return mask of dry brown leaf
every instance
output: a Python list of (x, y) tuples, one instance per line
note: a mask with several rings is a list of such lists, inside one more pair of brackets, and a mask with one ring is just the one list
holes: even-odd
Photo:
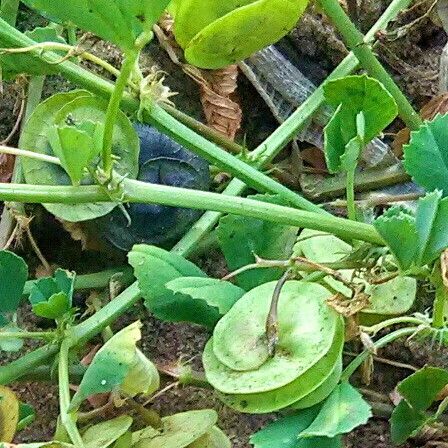
[[(424, 120), (430, 120), (434, 119), (437, 114), (444, 114), (448, 113), (448, 93), (444, 93), (434, 97), (427, 103), (423, 107), (420, 111), (420, 117)], [(410, 138), (410, 131), (408, 128), (404, 128), (397, 133), (394, 140), (392, 144), (392, 149), (394, 153), (397, 157), (401, 157), (403, 153), (403, 146), (409, 142)]]
[(335, 295), (327, 301), (328, 305), (334, 309), (337, 312), (345, 317), (349, 317), (355, 315), (370, 304), (370, 300), (369, 295), (361, 292), (356, 294), (354, 298), (350, 299), (339, 293)]
[(11, 180), (13, 169), (14, 169), (15, 157), (11, 155), (5, 154), (0, 154), (0, 183), (7, 183)]
[(58, 220), (62, 225), (64, 230), (68, 232), (74, 241), (79, 241), (83, 250), (102, 251), (103, 247), (99, 240), (92, 238), (87, 231), (86, 231), (81, 223), (71, 222), (58, 219)]
[(441, 266), (441, 270), (442, 280), (445, 287), (448, 288), (448, 249), (445, 249), (442, 253), (440, 257)]

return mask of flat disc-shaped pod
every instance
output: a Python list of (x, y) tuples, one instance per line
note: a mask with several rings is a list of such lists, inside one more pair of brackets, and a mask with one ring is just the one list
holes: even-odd
[(162, 418), (162, 427), (160, 431), (150, 427), (134, 433), (132, 439), (132, 448), (183, 448), (188, 446), (210, 431), (216, 423), (218, 417), (216, 411), (210, 409), (185, 412)]
[[(340, 318), (337, 327), (337, 329), (333, 343), (328, 352), (315, 364), (296, 379), (285, 386), (266, 392), (246, 394), (224, 394), (218, 393), (219, 398), (230, 407), (241, 412), (250, 413), (270, 413), (286, 407), (313, 393), (324, 383), (334, 370), (335, 366), (341, 362), (341, 357), (344, 341), (344, 326), (342, 318)], [(213, 351), (206, 348), (207, 354), (214, 362), (220, 363), (213, 356)]]
[(248, 4), (253, 3), (258, 0), (229, 0), (225, 1), (207, 0), (182, 0), (178, 5), (174, 12), (174, 32), (176, 40), (184, 49), (192, 39), (204, 28), (213, 22), (236, 9)]
[[(94, 96), (86, 91), (79, 90), (71, 92), (56, 94), (39, 105), (30, 117), (25, 126), (21, 143), (22, 149), (28, 150), (48, 155), (54, 155), (47, 136), (50, 129), (57, 124), (74, 125), (86, 121), (104, 123), (107, 104), (103, 99)], [(116, 172), (133, 179), (137, 176), (138, 168), (139, 140), (131, 123), (124, 113), (119, 111), (113, 135), (112, 153), (120, 160), (115, 166)], [(53, 185), (71, 185), (70, 178), (61, 166), (29, 158), (23, 158), (22, 162), (25, 179), (28, 184)], [(93, 219), (108, 213), (116, 207), (116, 203), (95, 203), (91, 204), (44, 204), (45, 208), (56, 216), (67, 221), (75, 222)], [(83, 180), (83, 184), (93, 183), (92, 179), (87, 177)], [(98, 162), (98, 158), (93, 162)]]
[(212, 69), (221, 68), (242, 60), (259, 50), (277, 41), (284, 36), (294, 27), (306, 8), (309, 0), (259, 0), (236, 9), (211, 23), (200, 31), (185, 47), (185, 55), (188, 62), (201, 68)]
[(187, 447), (190, 448), (231, 448), (231, 443), (229, 439), (225, 433), (220, 429), (215, 426), (205, 434)]
[(343, 366), (342, 355), (334, 366), (333, 370), (323, 383), (313, 391), (306, 396), (295, 403), (293, 403), (290, 407), (294, 409), (302, 409), (309, 408), (321, 402), (328, 397), (338, 384), (342, 374)]
[(282, 372), (282, 384), (277, 383), (272, 377), (273, 384), (261, 390), (247, 390), (248, 393), (269, 390), (280, 387), (292, 381), (316, 362), (327, 352), (333, 341), (337, 318), (337, 314), (325, 302), (332, 294), (324, 287), (315, 283), (292, 281), (286, 282), (281, 291), (278, 306), (278, 325), (279, 337), (274, 358), (269, 357), (266, 335), (266, 322), (277, 281), (273, 281), (259, 286), (246, 293), (216, 325), (213, 336), (213, 348), (217, 359), (232, 371), (252, 371), (261, 367), (272, 372), (275, 378), (275, 372)]

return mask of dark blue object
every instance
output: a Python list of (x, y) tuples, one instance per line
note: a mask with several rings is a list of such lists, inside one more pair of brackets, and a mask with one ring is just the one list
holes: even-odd
[[(133, 245), (141, 243), (152, 244), (164, 247), (169, 247), (176, 243), (188, 230), (203, 212), (199, 210), (188, 209), (148, 204), (130, 204), (125, 206), (132, 220), (130, 225), (121, 210), (117, 207), (112, 212), (95, 221), (103, 238), (116, 247), (123, 250), (129, 251)], [(150, 183), (194, 189), (206, 190), (210, 189), (210, 176), (208, 163), (154, 128), (146, 125), (135, 124), (135, 128), (139, 136), (141, 145), (139, 160), (140, 167), (138, 180)]]

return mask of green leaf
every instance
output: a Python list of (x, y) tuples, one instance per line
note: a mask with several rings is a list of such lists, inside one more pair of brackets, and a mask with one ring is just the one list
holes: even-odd
[(17, 426), (17, 431), (20, 431), (24, 429), (33, 423), (36, 417), (36, 413), (34, 408), (31, 406), (25, 403), (20, 402), (19, 405), (19, 420)]
[[(47, 155), (54, 155), (49, 139), (49, 135), (55, 126), (73, 125), (78, 127), (82, 130), (88, 131), (88, 123), (104, 123), (108, 103), (104, 99), (94, 96), (82, 89), (54, 95), (43, 102), (36, 108), (26, 123), (22, 135), (21, 144), (24, 149)], [(117, 116), (113, 134), (113, 140), (112, 151), (117, 161), (114, 168), (118, 174), (130, 178), (136, 178), (138, 173), (138, 159), (140, 143), (132, 124), (126, 115), (120, 111)], [(72, 181), (63, 167), (29, 158), (23, 158), (22, 163), (25, 179), (28, 184), (47, 185), (72, 185)], [(48, 211), (61, 219), (72, 222), (91, 220), (107, 214), (117, 206), (113, 201), (104, 203), (74, 204), (43, 204)], [(83, 184), (94, 184), (95, 180), (88, 176), (83, 179)], [(95, 158), (90, 166), (93, 170), (99, 162), (99, 158)]]
[(205, 273), (200, 270), (197, 266), (180, 256), (157, 247), (146, 245), (136, 245), (128, 255), (129, 262), (132, 266), (147, 307), (157, 318), (171, 322), (184, 321), (193, 322), (213, 328), (220, 316), (217, 309), (208, 305), (205, 300), (197, 300), (188, 295), (173, 292), (165, 286), (168, 282), (181, 277), (206, 277)]
[(294, 27), (308, 4), (308, 0), (251, 0), (218, 2), (214, 0), (186, 0), (178, 4), (175, 13), (175, 33), (176, 37), (185, 50), (185, 55), (188, 62), (199, 67), (212, 69), (221, 68), (242, 60), (259, 50), (278, 41)]
[(74, 186), (81, 185), (81, 180), (83, 179), (85, 170), (91, 163), (96, 156), (101, 152), (101, 146), (103, 127), (98, 123), (94, 123), (90, 122), (93, 126), (91, 134), (79, 128), (72, 126), (56, 126), (49, 129), (48, 138), (54, 154), (60, 159), (62, 166), (70, 177)]
[(254, 434), (250, 437), (250, 441), (254, 446), (254, 448), (342, 448), (342, 443), (340, 437), (329, 439), (325, 437), (317, 437), (302, 439), (297, 439), (299, 433), (306, 429), (313, 421), (319, 411), (320, 405), (304, 410), (297, 414), (281, 418), (274, 422), (268, 425), (260, 431)]
[(83, 400), (90, 396), (95, 394), (109, 392), (120, 388), (131, 369), (135, 365), (136, 355), (136, 343), (141, 337), (140, 329), (141, 325), (138, 321), (122, 330), (109, 339), (96, 354), (84, 375), (78, 390), (74, 396), (70, 405), (70, 410), (75, 410), (79, 407)]
[(426, 366), (408, 377), (398, 385), (398, 391), (404, 398), (412, 408), (418, 411), (423, 411), (428, 409), (434, 401), (439, 393), (448, 383), (448, 370), (439, 368)]
[(210, 430), (201, 437), (194, 442), (187, 447), (189, 448), (232, 448), (232, 444), (226, 434), (220, 429), (216, 426), (213, 426)]
[[(398, 109), (394, 99), (378, 80), (363, 75), (353, 75), (327, 82), (324, 86), (325, 97), (328, 103), (337, 108), (335, 113), (325, 129), (325, 154), (329, 171), (333, 173), (341, 171), (344, 160), (342, 158), (348, 149), (352, 154), (344, 156), (351, 159), (351, 167), (356, 156), (360, 151), (359, 142), (354, 142), (354, 138), (358, 137), (362, 138), (364, 146), (381, 132), (385, 127), (391, 123), (398, 113)], [(359, 116), (362, 112), (364, 126), (360, 127)], [(349, 161), (345, 160), (346, 166)]]
[[(254, 255), (267, 259), (288, 259), (292, 253), (298, 229), (296, 227), (279, 225), (256, 219), (233, 215), (229, 215), (222, 217), (216, 230), (218, 241), (226, 259), (228, 268), (233, 271), (249, 264), (254, 263), (255, 259)], [(236, 277), (238, 285), (247, 291), (257, 286), (280, 278), (284, 271), (279, 268), (260, 268), (245, 272)], [(282, 200), (278, 196), (266, 195), (256, 195), (251, 198), (275, 204), (282, 204)]]
[(188, 295), (196, 300), (204, 300), (209, 306), (217, 308), (220, 314), (223, 315), (244, 295), (246, 291), (229, 282), (211, 278), (197, 277), (180, 277), (167, 283), (166, 287), (176, 293)]
[(438, 115), (434, 120), (426, 122), (416, 131), (411, 133), (410, 143), (404, 146), (404, 165), (406, 170), (412, 177), (415, 182), (427, 190), (431, 191), (438, 189), (442, 191), (444, 196), (448, 196), (448, 115)]
[(393, 411), (390, 421), (391, 427), (391, 437), (393, 442), (398, 445), (404, 443), (409, 438), (418, 434), (430, 420), (430, 418), (422, 412), (414, 409), (404, 400), (402, 400)]
[(392, 207), (374, 221), (375, 228), (385, 241), (398, 263), (400, 269), (404, 271), (410, 268), (416, 259), (417, 243), (418, 236), (415, 223), (415, 218), (410, 211), (400, 206)]
[(162, 418), (162, 426), (161, 430), (156, 430), (151, 427), (133, 433), (132, 444), (132, 448), (171, 448), (186, 447), (198, 439), (213, 428), (217, 421), (218, 416), (215, 410), (209, 409), (180, 413), (170, 416)]
[(160, 379), (158, 371), (154, 364), (139, 350), (137, 348), (134, 362), (120, 387), (120, 389), (127, 395), (133, 397), (140, 394), (150, 395), (159, 389), (160, 385)]
[(86, 448), (104, 448), (109, 446), (116, 441), (128, 431), (132, 424), (133, 420), (131, 417), (125, 415), (103, 422), (102, 422), (87, 429), (82, 438)]
[(29, 300), (32, 305), (33, 312), (38, 316), (50, 319), (58, 319), (70, 311), (72, 306), (72, 299), (74, 288), (75, 274), (64, 270), (58, 269), (53, 278), (41, 278), (34, 283), (30, 293)]
[(344, 382), (337, 386), (324, 403), (318, 414), (310, 426), (299, 434), (299, 438), (314, 437), (327, 437), (331, 438), (348, 433), (358, 426), (365, 424), (372, 415), (371, 408), (369, 404), (365, 401), (360, 393), (348, 383)]
[[(21, 350), (24, 344), (23, 339), (19, 338), (0, 338), (0, 351), (11, 352), (17, 352)], [(0, 327), (0, 337), (2, 332), (15, 333), (20, 333), (21, 329), (14, 322), (10, 322), (5, 325)]]
[(132, 433), (129, 431), (119, 438), (113, 446), (113, 448), (129, 448), (132, 444)]
[(28, 276), (28, 268), (24, 260), (20, 257), (11, 252), (2, 250), (0, 253), (0, 313), (15, 312), (20, 304), (25, 283)]
[[(38, 57), (34, 57), (31, 53), (22, 53), (20, 54), (6, 54), (0, 55), (0, 65), (4, 79), (14, 79), (18, 74), (25, 73), (31, 75), (41, 75), (54, 74), (59, 71), (58, 66), (44, 63)], [(56, 29), (53, 27), (49, 26), (43, 28), (39, 27), (31, 31), (25, 31), (25, 35), (34, 41), (31, 45), (39, 43), (48, 42), (66, 43), (64, 39), (58, 35)], [(0, 46), (6, 48), (10, 47), (12, 45), (7, 41), (0, 40)]]
[(142, 32), (149, 32), (157, 21), (168, 4), (170, 0), (74, 0), (68, 3), (55, 2), (54, 0), (23, 0), (26, 5), (37, 10), (54, 21), (74, 24), (85, 31), (89, 31), (120, 46), (125, 51), (134, 48), (135, 41)]

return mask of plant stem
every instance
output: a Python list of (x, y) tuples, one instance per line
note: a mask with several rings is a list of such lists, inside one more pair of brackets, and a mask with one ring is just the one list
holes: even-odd
[(355, 200), (355, 185), (354, 187), (355, 179), (355, 168), (347, 171), (346, 178), (346, 194), (347, 206), (348, 218), (351, 220), (356, 221), (357, 219)]
[(69, 24), (67, 27), (67, 33), (68, 41), (69, 45), (74, 46), (76, 46), (77, 42), (76, 27), (75, 25)]
[(392, 318), (379, 323), (375, 325), (369, 327), (361, 326), (361, 330), (364, 332), (375, 335), (380, 331), (391, 326), (401, 324), (410, 324), (418, 326), (429, 324), (423, 320), (416, 317), (408, 316), (400, 316), (398, 317)]
[[(385, 336), (374, 343), (374, 348), (378, 349), (383, 347), (399, 338), (413, 334), (418, 329), (415, 327), (410, 327), (397, 330)], [(341, 382), (348, 381), (350, 378), (366, 359), (372, 354), (371, 350), (365, 350), (354, 359), (344, 370), (341, 377)]]
[(103, 140), (102, 159), (104, 171), (107, 179), (110, 179), (112, 175), (113, 164), (112, 153), (112, 147), (113, 133), (117, 116), (125, 89), (139, 55), (139, 51), (131, 51), (125, 55), (125, 56), (120, 73), (116, 81), (114, 89), (110, 98), (105, 118)]
[(52, 164), (61, 165), (59, 158), (31, 151), (24, 150), (16, 148), (0, 145), (0, 154), (9, 154), (18, 156), (22, 156), (50, 163)]
[[(382, 239), (372, 225), (359, 222), (354, 222), (328, 214), (323, 215), (251, 199), (230, 197), (225, 195), (203, 191), (146, 183), (134, 180), (124, 179), (122, 185), (123, 189), (122, 194), (123, 202), (152, 203), (177, 207), (182, 207), (205, 210), (210, 210), (261, 219), (272, 222), (317, 230), (334, 234), (346, 239), (356, 239), (380, 245), (384, 244)], [(78, 203), (109, 202), (110, 198), (103, 188), (98, 186), (49, 186), (18, 184), (0, 184), (0, 200), (13, 200), (34, 203)]]
[(440, 282), (441, 284), (436, 287), (435, 298), (433, 306), (433, 312), (432, 327), (437, 328), (443, 328), (445, 325), (445, 305), (447, 301), (447, 295), (448, 291), (444, 284)]
[(20, 0), (1, 0), (0, 11), (0, 17), (8, 23), (8, 24), (13, 25), (16, 23), (18, 12)]
[(48, 340), (53, 338), (55, 335), (55, 333), (50, 331), (46, 332), (29, 332), (25, 331), (11, 332), (0, 332), (0, 340), (5, 339), (44, 339)]
[(369, 45), (365, 43), (363, 34), (355, 27), (341, 6), (338, 0), (319, 0), (324, 11), (336, 27), (347, 45), (353, 52), (359, 61), (363, 68), (367, 70), (369, 74), (379, 80), (395, 99), (399, 110), (399, 114), (410, 130), (417, 130), (422, 124), (422, 120), (391, 77), (374, 55)]
[(61, 421), (74, 445), (79, 448), (83, 448), (84, 444), (72, 414), (68, 412), (71, 399), (70, 394), (69, 369), (68, 362), (69, 364), (69, 351), (72, 345), (70, 338), (66, 338), (62, 341), (59, 353), (58, 366), (59, 399), (60, 409), (60, 415)]

